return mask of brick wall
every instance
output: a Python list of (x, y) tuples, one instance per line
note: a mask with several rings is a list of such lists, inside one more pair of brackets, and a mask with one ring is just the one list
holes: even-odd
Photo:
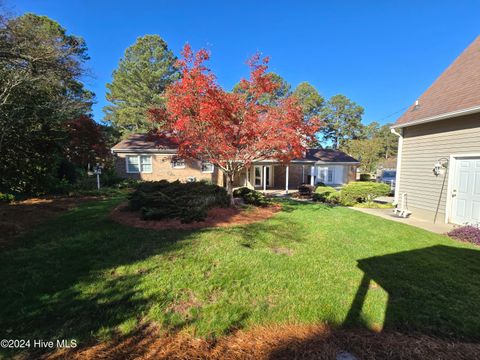
[(223, 187), (223, 173), (216, 168), (215, 168), (213, 173), (203, 173), (201, 170), (201, 161), (195, 160), (185, 160), (185, 168), (181, 169), (173, 169), (171, 162), (174, 156), (175, 155), (155, 154), (141, 154), (144, 155), (152, 155), (152, 173), (127, 173), (126, 168), (126, 155), (136, 155), (134, 154), (130, 154), (120, 153), (115, 155), (115, 168), (117, 175), (121, 177), (149, 181), (154, 181), (163, 180), (174, 181), (176, 180), (185, 181), (190, 177), (194, 177), (198, 180), (206, 180), (219, 185)]
[[(294, 189), (298, 188), (298, 186), (302, 184), (302, 165), (289, 165), (289, 189)], [(274, 167), (274, 184), (275, 188), (284, 189), (286, 182), (286, 167), (283, 165), (278, 165)], [(310, 170), (310, 166), (305, 166), (305, 182)]]

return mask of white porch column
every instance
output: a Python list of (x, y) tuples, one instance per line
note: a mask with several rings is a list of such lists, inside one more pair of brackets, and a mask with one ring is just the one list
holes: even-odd
[(287, 164), (286, 169), (286, 177), (285, 184), (286, 182), (285, 190), (286, 194), (288, 194), (289, 182), (289, 167)]
[(244, 186), (247, 187), (248, 187), (248, 174), (249, 170), (246, 166), (245, 171), (245, 179)]
[(305, 182), (305, 168), (303, 164), (302, 166), (302, 184), (306, 183)]
[(263, 166), (263, 189), (265, 194), (266, 192), (266, 186), (267, 180), (266, 182), (267, 167), (265, 166)]
[(315, 185), (314, 182), (315, 170), (315, 166), (311, 166), (311, 178), (310, 185), (314, 186)]

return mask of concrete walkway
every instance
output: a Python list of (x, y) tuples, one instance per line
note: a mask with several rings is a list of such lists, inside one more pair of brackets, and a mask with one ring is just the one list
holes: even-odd
[(391, 220), (420, 228), (436, 233), (440, 234), (444, 234), (448, 232), (454, 228), (454, 225), (450, 224), (446, 224), (442, 222), (438, 222), (434, 224), (433, 222), (411, 216), (407, 218), (402, 218), (397, 216), (393, 213), (393, 209), (376, 209), (360, 208), (350, 207), (350, 209), (377, 216), (381, 217), (385, 219)]

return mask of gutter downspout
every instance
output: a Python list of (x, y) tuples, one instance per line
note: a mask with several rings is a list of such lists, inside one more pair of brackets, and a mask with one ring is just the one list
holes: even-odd
[(396, 128), (391, 128), (391, 133), (392, 133), (399, 137), (398, 142), (397, 158), (396, 173), (395, 189), (394, 200), (394, 204), (398, 204), (399, 200), (400, 190), (400, 185), (401, 165), (402, 161), (403, 141), (403, 128), (398, 129), (398, 132)]

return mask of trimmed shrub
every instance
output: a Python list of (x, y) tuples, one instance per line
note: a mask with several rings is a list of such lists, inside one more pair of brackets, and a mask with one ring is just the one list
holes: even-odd
[(336, 193), (338, 191), (334, 188), (329, 186), (319, 186), (315, 191), (315, 193), (313, 195), (313, 200), (316, 201), (326, 202), (328, 196), (332, 193)]
[(385, 196), (389, 194), (391, 189), (389, 185), (381, 183), (367, 182), (354, 182), (345, 186), (341, 191), (341, 201), (342, 205), (349, 206), (354, 205), (358, 203), (371, 202), (376, 198), (380, 196)]
[(329, 204), (340, 204), (341, 198), (341, 193), (338, 191), (334, 192), (328, 193), (325, 198), (325, 202)]
[(271, 205), (272, 201), (260, 192), (245, 187), (241, 187), (243, 188), (236, 189), (233, 194), (235, 198), (236, 197), (242, 198), (245, 204), (248, 204), (256, 206), (265, 207)]
[(315, 190), (315, 186), (310, 185), (306, 184), (303, 184), (298, 187), (298, 191), (301, 196), (312, 196)]
[(186, 223), (194, 221), (201, 221), (205, 219), (210, 208), (217, 206), (225, 207), (229, 205), (229, 198), (225, 189), (216, 185), (199, 182), (182, 183), (178, 181), (170, 182), (164, 180), (152, 182), (143, 182), (137, 185), (137, 189), (129, 196), (129, 209), (135, 211), (141, 210), (141, 215), (144, 220), (156, 220), (177, 218)]
[(476, 245), (480, 245), (480, 228), (475, 226), (469, 225), (465, 226), (463, 226), (455, 229), (449, 232), (447, 235), (458, 240), (471, 243)]
[(0, 202), (3, 203), (9, 203), (15, 200), (15, 196), (13, 194), (5, 193), (1, 193), (0, 191)]
[(371, 175), (367, 173), (362, 173), (364, 174), (360, 174), (359, 181), (371, 181)]

